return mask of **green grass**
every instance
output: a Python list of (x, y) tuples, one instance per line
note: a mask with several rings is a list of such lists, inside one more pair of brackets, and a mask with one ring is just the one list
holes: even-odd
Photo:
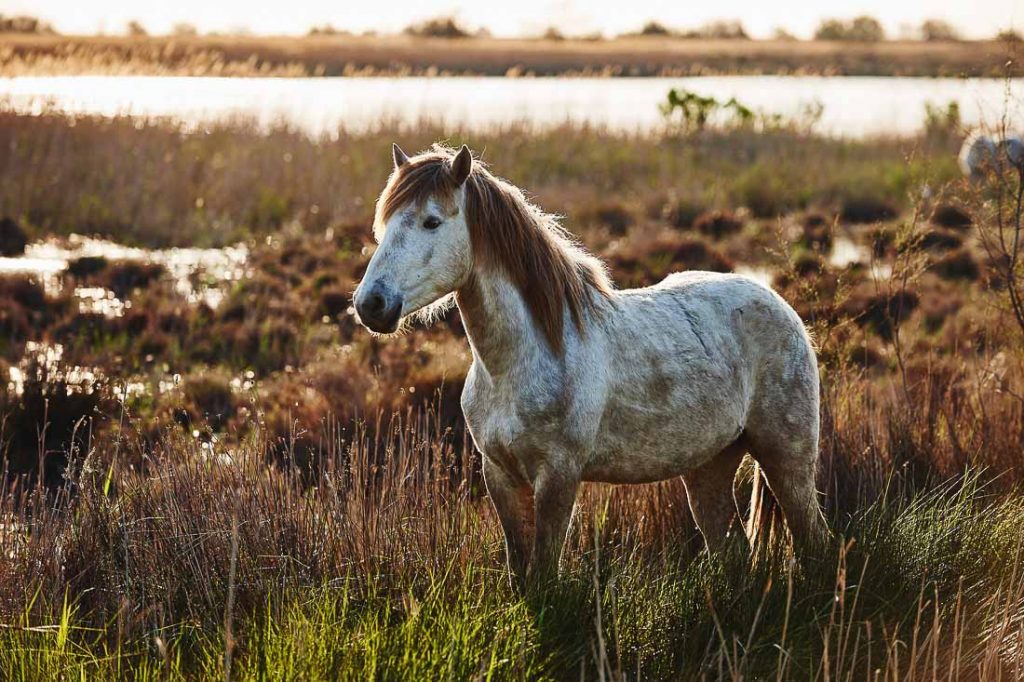
[[(39, 617), (33, 603), (22, 618), (0, 630), (0, 668), (10, 680), (123, 678), (218, 679), (229, 665), (235, 679), (563, 679), (571, 677), (618, 679), (769, 678), (804, 679), (862, 677), (878, 670), (884, 678), (938, 679), (952, 669), (964, 677), (1010, 675), (1022, 664), (1018, 648), (1024, 580), (1019, 572), (1022, 543), (1018, 522), (1024, 512), (1024, 497), (990, 495), (974, 476), (907, 499), (880, 499), (853, 517), (833, 519), (837, 540), (825, 554), (793, 564), (778, 539), (761, 544), (753, 560), (736, 544), (715, 556), (666, 551), (612, 537), (599, 509), (587, 508), (578, 543), (584, 550), (569, 557), (566, 575), (557, 583), (539, 587), (524, 596), (508, 589), (494, 528), (462, 540), (472, 547), (468, 560), (458, 546), (430, 558), (410, 552), (373, 566), (388, 575), (372, 576), (359, 566), (316, 586), (274, 589), (248, 608), (227, 612), (235, 588), (229, 583), (221, 607), (201, 621), (170, 622), (123, 639), (131, 614), (119, 613), (99, 624), (84, 616), (72, 597), (55, 605), (50, 621)], [(462, 517), (465, 532), (481, 524), (477, 505), (465, 499), (444, 510)]]

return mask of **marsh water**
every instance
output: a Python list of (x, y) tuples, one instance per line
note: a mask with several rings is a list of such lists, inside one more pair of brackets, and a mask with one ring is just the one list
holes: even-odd
[(356, 131), (372, 128), (384, 121), (412, 125), (428, 120), (462, 131), (514, 124), (544, 127), (570, 122), (623, 131), (646, 131), (665, 125), (658, 106), (671, 88), (681, 88), (725, 101), (733, 97), (756, 111), (798, 120), (810, 109), (822, 109), (814, 128), (816, 132), (847, 137), (912, 134), (922, 127), (926, 105), (958, 104), (964, 125), (998, 128), (1005, 114), (1012, 126), (1024, 124), (1024, 78), (1008, 81), (997, 79), (765, 76), (666, 78), (269, 78), (144, 77), (128, 76), (63, 76), (0, 78), (0, 102), (20, 112), (39, 112), (50, 108), (70, 113), (173, 118), (193, 127), (229, 118), (245, 118), (266, 126), (283, 121), (315, 136), (343, 129)]

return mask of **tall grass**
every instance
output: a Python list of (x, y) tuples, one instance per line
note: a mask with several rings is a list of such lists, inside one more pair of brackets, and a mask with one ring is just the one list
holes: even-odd
[(679, 485), (586, 488), (563, 581), (521, 596), (508, 588), (498, 530), (471, 457), (425, 415), (408, 416), (373, 441), (357, 438), (326, 453), (314, 486), (295, 470), (269, 469), (251, 444), (227, 455), (184, 445), (154, 459), (145, 471), (115, 471), (112, 489), (106, 471), (91, 469), (87, 460), (60, 492), (11, 491), (2, 499), (5, 532), (0, 601), (7, 625), (0, 632), (0, 669), (21, 680), (115, 675), (190, 677), (222, 676), (228, 657), (237, 676), (248, 679), (305, 679), (441, 677), (552, 678), (571, 676), (622, 678), (858, 677), (880, 669), (885, 677), (1013, 677), (1021, 664), (1021, 497), (1003, 495), (981, 474), (961, 475), (926, 490), (904, 466), (888, 471), (883, 488), (829, 505), (836, 542), (827, 553), (793, 563), (777, 535), (758, 547), (752, 563), (735, 544), (717, 557), (702, 555)]
[(215, 124), (196, 132), (162, 121), (143, 122), (126, 117), (79, 117), (72, 124), (59, 112), (30, 116), (0, 110), (0, 145), (8, 151), (0, 160), (0, 207), (39, 234), (96, 233), (144, 245), (218, 245), (253, 236), (261, 237), (295, 224), (314, 232), (333, 224), (371, 221), (373, 204), (387, 176), (390, 142), (399, 140), (406, 149), (422, 149), (439, 140), (470, 143), (502, 175), (529, 189), (547, 209), (567, 214), (573, 229), (585, 228), (580, 219), (594, 220), (580, 209), (613, 199), (640, 216), (672, 200), (693, 202), (701, 209), (747, 205), (761, 217), (772, 217), (811, 206), (839, 206), (856, 202), (907, 207), (909, 189), (926, 179), (941, 185), (957, 175), (953, 135), (854, 142), (810, 136), (800, 129), (705, 131), (698, 135), (630, 135), (568, 125), (540, 133), (517, 125), (467, 137), (428, 123), (411, 129), (385, 124), (368, 134), (344, 132), (317, 141), (285, 126), (266, 131), (246, 121)]
[[(87, 398), (58, 375), (30, 373), (24, 394), (0, 389), (5, 468), (0, 493), (0, 672), (5, 678), (472, 679), (1016, 679), (1021, 676), (1024, 423), (1021, 331), (1006, 304), (1007, 264), (988, 260), (978, 238), (1018, 226), (995, 218), (987, 191), (953, 180), (954, 135), (940, 130), (914, 140), (835, 141), (786, 130), (613, 137), (588, 129), (496, 131), (473, 141), (500, 172), (529, 189), (609, 262), (617, 281), (643, 285), (681, 267), (771, 266), (776, 287), (806, 318), (820, 347), (823, 393), (820, 489), (835, 541), (819, 555), (793, 558), (775, 505), (757, 510), (767, 527), (750, 557), (738, 541), (713, 557), (703, 554), (680, 480), (645, 486), (584, 486), (562, 580), (519, 594), (505, 576), (500, 530), (483, 489), (478, 460), (458, 417), (457, 395), (467, 360), (458, 318), (382, 343), (356, 329), (345, 299), (370, 254), (368, 213), (388, 167), (387, 144), (394, 135), (413, 149), (445, 134), (432, 126), (313, 141), (292, 131), (225, 124), (203, 132), (121, 119), (7, 115), (0, 136), (12, 156), (0, 160), (0, 212), (17, 218), (38, 236), (85, 231), (150, 245), (250, 240), (249, 271), (216, 310), (187, 304), (160, 277), (123, 291), (135, 305), (125, 318), (95, 319), (26, 278), (3, 278), (0, 314), (6, 359), (19, 363), (27, 340), (62, 343), (68, 361), (101, 368), (112, 386), (138, 373), (183, 375), (179, 386), (131, 400), (102, 390)], [(875, 263), (833, 264), (827, 254), (840, 236), (870, 247)], [(748, 499), (749, 467), (736, 479), (737, 499)], [(66, 288), (104, 272), (63, 274)], [(871, 266), (886, 266), (891, 276), (871, 277)], [(939, 198), (920, 199), (926, 181)]]

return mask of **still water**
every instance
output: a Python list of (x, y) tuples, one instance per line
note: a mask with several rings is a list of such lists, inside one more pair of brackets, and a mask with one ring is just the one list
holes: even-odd
[(1014, 127), (1024, 124), (1024, 79), (1009, 81), (991, 79), (747, 76), (724, 77), (609, 79), (561, 78), (535, 79), (485, 78), (249, 78), (77, 76), (0, 78), (0, 105), (24, 112), (39, 112), (51, 108), (71, 113), (165, 117), (194, 126), (228, 118), (244, 117), (265, 126), (282, 121), (316, 136), (341, 129), (362, 131), (387, 121), (411, 126), (427, 119), (453, 130), (477, 130), (516, 123), (545, 128), (568, 121), (623, 131), (647, 131), (665, 124), (658, 108), (670, 88), (683, 88), (724, 100), (732, 97), (760, 112), (798, 118), (809, 106), (821, 105), (822, 114), (814, 129), (818, 132), (848, 137), (910, 134), (922, 128), (926, 103), (943, 106), (956, 101), (966, 126), (998, 127), (1005, 113)]

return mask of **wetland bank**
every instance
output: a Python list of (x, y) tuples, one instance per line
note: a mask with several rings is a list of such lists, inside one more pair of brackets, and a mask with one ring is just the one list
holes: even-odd
[[(1013, 677), (1021, 665), (1021, 475), (1024, 423), (1021, 328), (1009, 292), (1020, 283), (1019, 264), (993, 249), (1020, 227), (1019, 176), (1008, 173), (979, 186), (961, 179), (955, 157), (965, 131), (957, 119), (935, 115), (902, 137), (836, 138), (788, 124), (624, 132), (570, 123), (541, 128), (512, 124), (460, 134), (440, 123), (391, 124), (315, 138), (291, 125), (219, 120), (193, 128), (179, 122), (43, 110), (32, 115), (7, 108), (0, 118), (0, 211), (24, 231), (28, 252), (0, 261), (5, 483), (0, 502), (0, 668), (22, 678), (133, 675), (212, 677), (337, 679), (375, 677), (642, 678), (846, 675)], [(385, 342), (357, 330), (349, 299), (374, 248), (370, 223), (395, 139), (411, 151), (441, 140), (480, 148), (607, 264), (618, 287), (647, 285), (680, 268), (755, 272), (780, 292), (806, 320), (818, 344), (823, 390), (821, 491), (836, 543), (819, 561), (791, 564), (775, 507), (761, 509), (764, 537), (750, 566), (739, 548), (704, 557), (679, 481), (647, 486), (586, 486), (562, 584), (521, 597), (504, 585), (500, 536), (457, 403), (469, 358), (458, 315)]]

